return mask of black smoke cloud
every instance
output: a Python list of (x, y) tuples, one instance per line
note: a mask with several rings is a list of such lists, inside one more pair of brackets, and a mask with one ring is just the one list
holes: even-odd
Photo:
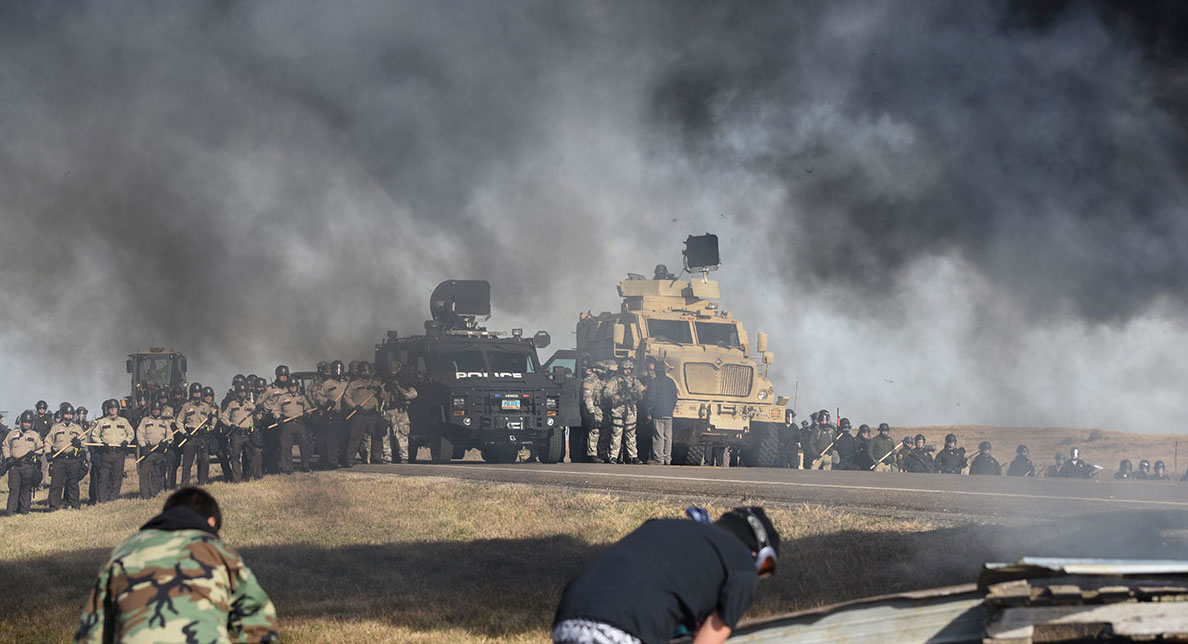
[[(330, 357), (363, 358), (384, 329), (417, 330), (432, 286), (446, 277), (490, 278), (500, 328), (544, 326), (566, 347), (577, 310), (614, 308), (613, 279), (673, 258), (682, 236), (711, 229), (723, 236), (728, 304), (771, 333), (784, 361), (774, 371), (784, 390), (796, 379), (821, 402), (844, 401), (897, 420), (1012, 422), (1055, 419), (1051, 401), (1077, 404), (1114, 380), (1058, 383), (1037, 403), (1035, 382), (1060, 363), (1090, 364), (1096, 347), (1122, 339), (1129, 350), (1102, 358), (1135, 392), (1157, 387), (1154, 415), (1169, 407), (1167, 388), (1145, 376), (1148, 370), (1183, 376), (1157, 359), (1181, 343), (1186, 246), (1184, 106), (1188, 90), (1179, 5), (1096, 3), (343, 3), (281, 2), (174, 5), (45, 2), (0, 8), (0, 187), (4, 227), (0, 291), (10, 312), (0, 338), (8, 363), (3, 404), (18, 409), (36, 397), (97, 398), (115, 390), (122, 353), (152, 344), (173, 345), (189, 353), (194, 377), (221, 382), (232, 373)], [(916, 383), (908, 396), (873, 393), (884, 380)], [(863, 367), (827, 377), (819, 365), (840, 360)], [(1061, 347), (1046, 363), (1029, 356), (1038, 345)]]

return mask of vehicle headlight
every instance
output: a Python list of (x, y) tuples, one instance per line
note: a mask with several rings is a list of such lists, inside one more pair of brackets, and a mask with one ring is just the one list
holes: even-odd
[(466, 397), (453, 397), (452, 400), (452, 406), (455, 408), (464, 408), (466, 404)]
[(547, 397), (545, 403), (546, 409), (557, 409), (559, 402), (558, 398), (554, 397)]
[(769, 396), (769, 391), (764, 389), (759, 391), (757, 395), (758, 399), (762, 401), (762, 400), (766, 400)]
[(550, 417), (546, 419), (546, 425), (549, 427), (553, 427), (555, 424), (555, 419), (552, 417)]

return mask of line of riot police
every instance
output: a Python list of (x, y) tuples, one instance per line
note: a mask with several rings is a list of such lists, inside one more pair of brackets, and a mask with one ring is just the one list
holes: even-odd
[(394, 378), (400, 365), (393, 365), (393, 380), (378, 380), (370, 363), (352, 362), (349, 370), (338, 360), (319, 363), (307, 386), (293, 376), (286, 365), (277, 366), (272, 384), (255, 374), (235, 376), (221, 402), (215, 403), (215, 390), (195, 382), (188, 386), (188, 397), (170, 389), (138, 394), (127, 410), (115, 398), (103, 402), (101, 417), (89, 422), (86, 408), (64, 403), (51, 415), (44, 400), (20, 415), (18, 424), (10, 430), (0, 422), (0, 476), (7, 475), (9, 484), (7, 514), (28, 513), (36, 490), (49, 488), (49, 510), (81, 507), (80, 485), (89, 472), (89, 502), (97, 505), (120, 497), (127, 459), (134, 458), (142, 498), (151, 498), (170, 488), (185, 487), (194, 478), (199, 486), (209, 484), (212, 455), (221, 467), (223, 480), (234, 483), (258, 479), (266, 474), (294, 472), (293, 447), (297, 447), (301, 471), (353, 466), (357, 457), (370, 463), (410, 461), (408, 403), (418, 395), (415, 387), (399, 385)]

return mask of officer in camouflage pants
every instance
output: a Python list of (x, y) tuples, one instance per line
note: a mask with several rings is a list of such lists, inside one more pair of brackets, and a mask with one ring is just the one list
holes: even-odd
[[(385, 410), (384, 415), (391, 429), (387, 442), (384, 446), (384, 459), (394, 462), (407, 463), (417, 455), (410, 453), (409, 438), (411, 427), (408, 411), (408, 404), (418, 396), (418, 390), (411, 384), (403, 385), (394, 379), (385, 384), (383, 393)], [(391, 373), (395, 376), (401, 368), (401, 364), (396, 362), (391, 365)], [(395, 446), (391, 445), (394, 440)]]
[(74, 641), (81, 644), (113, 642), (275, 642), (279, 637), (275, 607), (239, 554), (219, 540), (222, 517), (215, 499), (198, 488), (183, 488), (169, 497), (162, 512), (118, 546), (100, 572), (82, 612)]
[(619, 457), (621, 440), (624, 460), (632, 464), (643, 464), (638, 457), (636, 438), (636, 428), (639, 402), (643, 399), (645, 389), (642, 383), (632, 375), (633, 361), (625, 360), (620, 363), (620, 373), (608, 381), (604, 390), (604, 396), (609, 402), (612, 427), (611, 443), (608, 449), (608, 460), (615, 462)]

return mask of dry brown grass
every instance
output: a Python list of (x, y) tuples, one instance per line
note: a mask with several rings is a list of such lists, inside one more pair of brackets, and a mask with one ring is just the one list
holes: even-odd
[[(210, 488), (225, 508), (224, 539), (243, 554), (277, 604), (286, 641), (473, 642), (544, 642), (558, 595), (566, 580), (602, 548), (653, 516), (679, 516), (689, 503), (701, 503), (715, 512), (753, 499), (668, 499), (433, 478), (414, 478), (338, 472), (276, 477), (244, 485), (214, 484)], [(1188, 518), (1179, 513), (1133, 513), (1022, 527), (940, 525), (932, 521), (872, 517), (814, 506), (771, 507), (771, 516), (785, 537), (780, 574), (763, 583), (751, 616), (768, 615), (860, 596), (970, 581), (985, 559), (1012, 559), (1026, 553), (1110, 556), (1184, 556), (1183, 540), (1174, 531), (1188, 527)], [(87, 587), (112, 547), (159, 510), (160, 502), (127, 498), (101, 507), (1, 519), (4, 537), (0, 542), (0, 642), (45, 642), (69, 640)]]
[(1107, 475), (1113, 475), (1122, 459), (1130, 459), (1137, 470), (1140, 459), (1163, 460), (1172, 479), (1177, 480), (1188, 466), (1188, 437), (1174, 434), (1134, 434), (1096, 429), (1072, 428), (1038, 428), (971, 426), (927, 426), (923, 427), (895, 427), (892, 432), (897, 441), (904, 436), (924, 433), (930, 443), (942, 448), (945, 435), (950, 432), (956, 434), (960, 445), (975, 453), (979, 441), (987, 440), (992, 443), (995, 456), (1004, 466), (1014, 458), (1017, 444), (1027, 444), (1038, 471), (1052, 464), (1056, 453), (1068, 455), (1070, 447), (1080, 447), (1084, 460), (1102, 465)]

